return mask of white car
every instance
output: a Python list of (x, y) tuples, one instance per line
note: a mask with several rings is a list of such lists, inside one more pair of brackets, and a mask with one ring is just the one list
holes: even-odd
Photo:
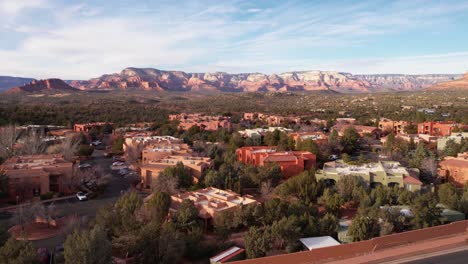
[(329, 158), (329, 160), (333, 161), (338, 159), (339, 158), (338, 155), (330, 155)]
[(84, 201), (88, 199), (88, 194), (84, 192), (79, 192), (76, 194), (76, 198), (80, 201)]
[(92, 165), (88, 163), (85, 163), (81, 164), (77, 167), (82, 168), (90, 168), (91, 166)]
[(126, 164), (123, 162), (113, 162), (112, 165), (115, 166), (122, 166)]

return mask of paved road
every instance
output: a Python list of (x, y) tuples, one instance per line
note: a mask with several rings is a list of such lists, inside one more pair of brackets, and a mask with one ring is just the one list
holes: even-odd
[[(103, 194), (102, 194), (95, 199), (87, 201), (79, 201), (73, 198), (68, 200), (53, 202), (56, 207), (57, 213), (60, 216), (75, 214), (81, 217), (84, 222), (85, 222), (94, 218), (98, 209), (106, 205), (114, 203), (120, 196), (122, 191), (128, 190), (129, 186), (127, 179), (110, 170), (110, 166), (112, 162), (112, 158), (105, 158), (103, 155), (103, 151), (96, 150), (93, 154), (93, 159), (88, 162), (94, 166), (102, 166), (106, 172), (112, 173), (112, 179), (106, 188)], [(38, 241), (33, 241), (33, 244), (37, 247), (45, 247), (52, 249), (61, 244), (66, 239), (66, 234), (52, 238)], [(5, 213), (0, 213), (0, 222), (12, 225), (13, 213), (3, 212)], [(46, 206), (51, 203), (45, 203)]]
[(419, 260), (407, 262), (403, 263), (410, 264), (462, 264), (467, 264), (468, 262), (468, 250), (464, 250), (462, 251), (456, 252), (448, 254), (437, 256), (435, 256)]

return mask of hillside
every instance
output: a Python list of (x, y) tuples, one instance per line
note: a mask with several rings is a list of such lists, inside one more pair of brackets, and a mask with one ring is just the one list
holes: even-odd
[(29, 78), (18, 77), (4, 76), (0, 76), (0, 92), (10, 89), (10, 88), (20, 86), (29, 83), (35, 79)]
[(429, 88), (429, 90), (457, 90), (455, 89), (464, 90), (468, 90), (468, 73), (466, 73), (462, 78), (455, 80), (447, 82), (440, 83)]
[(85, 81), (69, 81), (70, 85), (82, 90), (137, 90), (170, 91), (248, 92), (263, 91), (315, 91), (332, 90), (340, 92), (376, 92), (394, 90), (412, 91), (429, 87), (441, 82), (451, 81), (462, 76), (459, 75), (354, 75), (347, 73), (328, 71), (300, 71), (277, 74), (248, 73), (232, 74), (222, 72), (208, 73), (187, 73), (180, 71), (165, 71), (149, 68), (127, 68), (119, 73), (107, 74), (100, 77)]
[(15, 87), (10, 89), (5, 92), (9, 93), (33, 92), (74, 92), (79, 90), (70, 86), (62, 80), (58, 79), (48, 79), (44, 80), (34, 80), (27, 84), (20, 86)]

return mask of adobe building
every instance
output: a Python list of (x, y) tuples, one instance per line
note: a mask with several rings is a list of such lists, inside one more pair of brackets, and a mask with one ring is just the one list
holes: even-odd
[(422, 183), (416, 176), (398, 162), (394, 161), (382, 161), (366, 163), (361, 165), (353, 165), (345, 163), (342, 159), (337, 161), (327, 162), (324, 164), (323, 169), (317, 171), (315, 175), (318, 180), (322, 179), (332, 184), (338, 182), (343, 177), (349, 175), (362, 178), (368, 185), (374, 187), (378, 185), (393, 187), (395, 186), (404, 188), (410, 191), (416, 191), (421, 189)]
[(376, 127), (370, 126), (355, 125), (339, 123), (332, 127), (332, 130), (336, 130), (338, 132), (339, 136), (343, 136), (345, 130), (351, 127), (355, 129), (360, 136), (365, 136), (363, 135), (369, 134), (376, 138), (377, 139), (379, 139), (381, 135), (382, 130)]
[(325, 143), (328, 141), (328, 137), (325, 133), (321, 132), (297, 132), (295, 133), (289, 133), (288, 136), (292, 138), (294, 138), (293, 139), (297, 146), (299, 142), (309, 139), (311, 139), (317, 143), (318, 144)]
[(160, 148), (166, 146), (167, 152), (174, 153), (169, 150), (171, 147), (176, 145), (180, 148), (189, 149), (189, 145), (183, 144), (183, 140), (170, 136), (159, 136), (149, 135), (152, 133), (126, 133), (125, 136), (125, 140), (123, 146), (124, 155), (128, 160), (130, 156), (142, 156), (142, 153), (147, 146), (153, 145), (154, 149)]
[(384, 118), (379, 121), (378, 126), (382, 131), (390, 131), (394, 133), (395, 134), (405, 134), (404, 128), (412, 123), (405, 121), (395, 121), (388, 119)]
[(194, 126), (198, 127), (202, 130), (211, 131), (215, 131), (222, 128), (224, 129), (231, 130), (232, 128), (232, 124), (229, 117), (223, 116), (211, 116), (199, 113), (190, 114), (182, 113), (181, 114), (169, 115), (169, 121), (179, 121), (179, 125), (178, 128), (182, 130), (187, 130)]
[(94, 128), (100, 131), (106, 124), (109, 125), (114, 129), (114, 125), (113, 123), (103, 122), (96, 122), (94, 123), (76, 124), (74, 126), (74, 132), (80, 133), (81, 132), (85, 133), (89, 133), (90, 130)]
[(449, 136), (437, 138), (437, 149), (438, 151), (442, 151), (445, 149), (447, 142), (451, 140), (455, 143), (460, 144), (464, 139), (468, 138), (468, 132), (454, 132)]
[(147, 146), (143, 149), (142, 154), (142, 160), (141, 160), (143, 164), (147, 164), (151, 162), (159, 160), (171, 155), (180, 156), (189, 156), (193, 153), (189, 145), (184, 143), (173, 143), (161, 142), (159, 143), (154, 143)]
[(461, 189), (465, 185), (468, 180), (468, 152), (463, 153), (459, 153), (457, 157), (445, 157), (439, 164), (439, 176), (443, 181), (450, 182), (454, 184)]
[(23, 156), (16, 156), (9, 159), (0, 166), (4, 171), (9, 180), (9, 193), (11, 198), (18, 196), (24, 198), (29, 198), (50, 192), (69, 192), (71, 191), (67, 185), (67, 181), (71, 179), (73, 172), (73, 163), (67, 161), (60, 155), (25, 155)]
[(454, 121), (448, 121), (444, 122), (429, 122), (419, 123), (418, 126), (418, 134), (428, 134), (432, 136), (450, 136), (453, 131), (454, 128), (458, 126)]
[(183, 201), (187, 199), (193, 201), (198, 211), (198, 216), (208, 222), (216, 218), (218, 214), (224, 211), (234, 210), (239, 208), (242, 206), (252, 204), (257, 204), (258, 202), (248, 195), (242, 196), (241, 195), (229, 190), (223, 190), (211, 187), (194, 191), (176, 194), (171, 196), (171, 201), (170, 212), (176, 212)]
[(255, 121), (259, 121), (263, 122), (269, 126), (278, 126), (284, 123), (299, 124), (301, 123), (301, 117), (295, 116), (290, 116), (272, 115), (261, 113), (244, 113), (243, 118), (243, 120), (248, 121), (254, 122)]
[(264, 166), (268, 164), (274, 163), (278, 164), (281, 169), (282, 174), (285, 179), (295, 176), (306, 170), (309, 170), (316, 167), (316, 156), (310, 152), (304, 151), (288, 151), (280, 152), (276, 151), (276, 147), (260, 146), (252, 146), (248, 147), (243, 147), (236, 150), (236, 154), (237, 160), (245, 164), (248, 164), (256, 167), (259, 166)]
[(193, 178), (194, 182), (198, 182), (203, 172), (212, 166), (212, 160), (208, 157), (195, 157), (187, 156), (168, 155), (156, 160), (146, 161), (141, 167), (141, 182), (143, 187), (147, 189), (151, 189), (155, 180), (166, 168), (174, 166), (178, 163), (181, 162), (188, 171), (189, 171)]

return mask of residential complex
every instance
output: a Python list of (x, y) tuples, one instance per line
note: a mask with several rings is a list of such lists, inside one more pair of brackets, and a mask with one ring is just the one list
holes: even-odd
[(353, 165), (345, 163), (342, 159), (335, 161), (324, 163), (323, 169), (316, 171), (316, 177), (318, 180), (322, 179), (334, 183), (338, 181), (344, 176), (350, 175), (352, 176), (361, 177), (365, 182), (371, 186), (375, 186), (380, 185), (392, 187), (394, 186), (407, 188), (405, 189), (412, 191), (420, 190), (422, 184), (414, 173), (402, 166), (399, 162), (393, 161), (383, 161), (366, 163), (361, 165)]
[(170, 155), (164, 155), (163, 157), (158, 159), (152, 160), (146, 160), (145, 163), (141, 167), (141, 178), (142, 184), (144, 188), (151, 189), (153, 185), (154, 181), (166, 168), (174, 166), (179, 162), (183, 164), (186, 169), (190, 172), (194, 180), (194, 182), (198, 182), (201, 176), (204, 171), (212, 166), (212, 162), (210, 158), (206, 157), (194, 157), (190, 156)]
[(98, 130), (100, 130), (105, 127), (103, 126), (109, 125), (113, 128), (114, 124), (113, 123), (101, 122), (97, 122), (93, 123), (77, 124), (74, 125), (74, 132), (82, 132), (87, 133), (92, 129), (94, 128)]
[(5, 161), (0, 167), (0, 169), (3, 169), (9, 181), (9, 193), (12, 198), (16, 197), (29, 198), (50, 192), (69, 192), (70, 190), (69, 182), (73, 173), (73, 163), (65, 160), (59, 155), (26, 155), (24, 156), (15, 156)]
[(463, 153), (459, 153), (457, 157), (447, 157), (439, 163), (439, 175), (443, 180), (454, 183), (457, 187), (461, 188), (465, 185), (468, 180), (468, 152)]
[(448, 121), (444, 122), (426, 122), (418, 124), (418, 134), (428, 134), (434, 136), (450, 136), (452, 133), (454, 128), (458, 126), (455, 122), (451, 121)]
[(199, 212), (200, 218), (207, 220), (215, 219), (220, 212), (237, 209), (244, 205), (255, 204), (258, 202), (249, 196), (242, 196), (229, 190), (223, 190), (211, 187), (203, 189), (190, 192), (180, 193), (171, 196), (171, 203), (170, 212), (176, 212), (183, 201), (187, 199), (193, 201)]
[(275, 130), (279, 130), (277, 131), (288, 133), (293, 131), (294, 130), (282, 127), (270, 127), (266, 128), (261, 128), (247, 129), (239, 131), (238, 132), (239, 134), (245, 138), (259, 138), (263, 137), (266, 133), (270, 132), (274, 132)]
[(448, 141), (452, 141), (455, 143), (459, 144), (461, 143), (463, 139), (467, 139), (468, 137), (468, 132), (452, 132), (450, 136), (442, 137), (438, 138), (437, 141), (437, 149), (438, 151), (442, 151), (444, 150), (446, 146)]
[(252, 146), (248, 147), (243, 147), (236, 150), (237, 159), (242, 162), (254, 166), (262, 166), (273, 163), (278, 164), (281, 169), (283, 177), (286, 179), (299, 174), (305, 170), (309, 170), (316, 167), (316, 156), (310, 152), (302, 151), (276, 151), (276, 147), (260, 146)]
[(319, 144), (322, 143), (324, 143), (328, 141), (328, 137), (325, 133), (321, 132), (296, 132), (294, 133), (290, 133), (287, 135), (294, 139), (294, 142), (297, 144), (302, 141), (309, 139), (313, 140), (314, 141)]
[(368, 135), (372, 135), (376, 138), (380, 138), (381, 132), (382, 132), (379, 128), (371, 126), (368, 126), (356, 125), (339, 123), (332, 127), (332, 129), (337, 131), (339, 135), (339, 136), (343, 136), (344, 133), (346, 129), (352, 127), (357, 131), (360, 136)]
[(297, 116), (288, 116), (272, 115), (261, 113), (244, 113), (243, 118), (246, 121), (259, 121), (264, 123), (268, 125), (269, 126), (278, 126), (282, 124), (287, 123), (300, 124), (301, 122), (301, 118)]
[(395, 134), (405, 134), (404, 128), (412, 123), (405, 121), (395, 121), (388, 119), (384, 118), (379, 121), (378, 126), (382, 131), (390, 131), (394, 133)]
[(232, 125), (229, 117), (223, 116), (211, 116), (198, 113), (193, 114), (189, 114), (181, 113), (183, 114), (169, 115), (169, 120), (174, 121), (179, 121), (179, 125), (178, 128), (182, 130), (187, 130), (194, 126), (196, 126), (203, 130), (211, 131), (215, 131), (221, 128), (225, 129), (230, 130), (232, 129)]

